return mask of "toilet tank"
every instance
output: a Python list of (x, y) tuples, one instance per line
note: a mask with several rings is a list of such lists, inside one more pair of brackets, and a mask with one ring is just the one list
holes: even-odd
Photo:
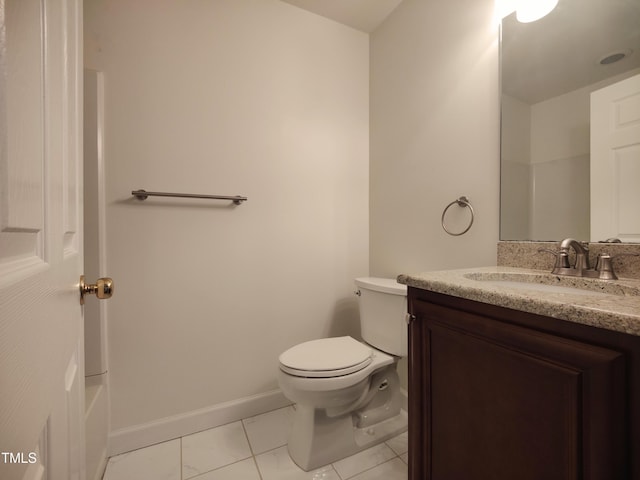
[(407, 311), (407, 287), (397, 283), (395, 279), (368, 277), (355, 279), (359, 294), (359, 303), (361, 334), (364, 341), (376, 348), (392, 355), (403, 357), (407, 355), (407, 326), (405, 318)]

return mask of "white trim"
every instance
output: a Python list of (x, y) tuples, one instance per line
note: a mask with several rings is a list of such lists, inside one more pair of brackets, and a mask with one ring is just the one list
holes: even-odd
[(108, 396), (106, 386), (107, 374), (101, 374), (88, 377), (85, 377), (85, 415), (84, 422), (85, 428), (86, 458), (86, 475), (88, 480), (101, 480), (105, 471), (108, 458), (107, 453), (108, 421)]
[[(144, 424), (117, 430), (110, 433), (108, 445), (108, 456), (116, 455), (207, 429), (212, 428), (290, 405), (291, 403), (279, 389), (272, 391), (219, 404), (209, 407), (165, 418)], [(403, 403), (401, 408), (408, 413), (408, 392), (401, 388)]]
[(108, 455), (112, 456), (165, 441), (239, 420), (290, 405), (291, 403), (279, 389), (268, 392), (223, 403), (185, 413), (163, 418), (152, 422), (116, 430), (110, 433), (109, 440)]

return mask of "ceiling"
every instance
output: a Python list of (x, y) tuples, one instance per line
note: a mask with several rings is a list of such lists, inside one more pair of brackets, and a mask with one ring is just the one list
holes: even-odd
[(381, 24), (403, 0), (281, 0), (288, 3), (346, 25), (366, 33), (370, 33)]
[[(502, 87), (505, 92), (530, 104), (580, 88), (640, 66), (640, 0), (561, 0), (557, 8), (545, 18), (529, 24), (522, 24), (516, 21), (514, 14), (503, 20), (503, 39), (509, 38), (508, 45), (502, 44)], [(287, 3), (367, 33), (373, 32), (398, 6), (403, 0), (281, 0)], [(607, 54), (631, 49), (632, 54), (623, 61), (605, 66), (599, 65), (598, 61)]]
[[(527, 103), (531, 104), (575, 90), (640, 67), (640, 0), (560, 0), (557, 8), (545, 17), (535, 22), (525, 24), (517, 22), (514, 13), (502, 21), (502, 87), (504, 92)], [(617, 52), (626, 52), (629, 56), (620, 62), (605, 65), (599, 63), (600, 59)]]

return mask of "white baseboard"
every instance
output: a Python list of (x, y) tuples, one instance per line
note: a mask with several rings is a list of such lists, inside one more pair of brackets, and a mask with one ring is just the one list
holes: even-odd
[(111, 456), (137, 449), (236, 421), (283, 407), (292, 404), (279, 389), (272, 391), (219, 404), (186, 413), (164, 418), (151, 422), (116, 430), (110, 433), (108, 455)]
[[(265, 393), (243, 398), (201, 409), (122, 429), (116, 430), (110, 433), (108, 456), (112, 456), (184, 436), (193, 433), (229, 423), (290, 405), (291, 403), (279, 389)], [(408, 412), (408, 393), (401, 388), (403, 399), (403, 409)]]

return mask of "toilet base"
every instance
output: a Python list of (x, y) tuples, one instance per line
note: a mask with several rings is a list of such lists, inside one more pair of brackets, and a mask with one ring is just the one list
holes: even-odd
[(293, 427), (289, 436), (288, 447), (289, 455), (296, 464), (305, 471), (313, 470), (354, 454), (385, 441), (406, 431), (408, 423), (407, 414), (403, 409), (395, 416), (361, 428), (355, 426), (357, 420), (352, 413), (338, 417), (328, 417), (326, 411), (298, 405), (296, 411)]

